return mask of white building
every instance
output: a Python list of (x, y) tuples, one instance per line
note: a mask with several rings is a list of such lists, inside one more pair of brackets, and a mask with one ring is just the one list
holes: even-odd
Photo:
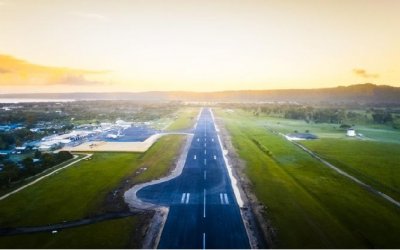
[(132, 126), (132, 122), (128, 122), (118, 119), (120, 120), (118, 120), (115, 122), (116, 126), (123, 127), (121, 128), (126, 129)]
[(356, 135), (356, 133), (354, 129), (351, 128), (347, 130), (347, 136), (351, 137), (355, 137)]

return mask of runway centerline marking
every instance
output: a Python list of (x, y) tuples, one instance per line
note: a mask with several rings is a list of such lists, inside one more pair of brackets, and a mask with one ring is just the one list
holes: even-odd
[(205, 169), (204, 174), (204, 180), (206, 180), (206, 175), (207, 177), (206, 173), (207, 173)]
[(204, 165), (208, 164), (207, 163), (207, 160), (205, 158), (204, 160)]
[(206, 189), (204, 189), (203, 198), (203, 218), (206, 218)]
[(216, 155), (214, 155), (214, 160), (216, 160)]
[(206, 150), (204, 150), (204, 154), (206, 155)]
[(196, 160), (196, 155), (194, 155), (194, 160)]
[(206, 245), (206, 236), (204, 232), (203, 234), (203, 249), (205, 249)]

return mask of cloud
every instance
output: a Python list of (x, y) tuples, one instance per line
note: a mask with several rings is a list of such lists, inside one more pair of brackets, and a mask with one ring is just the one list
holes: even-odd
[(95, 13), (85, 12), (81, 12), (76, 11), (68, 13), (71, 14), (71, 15), (86, 19), (88, 19), (100, 21), (109, 21), (109, 18), (103, 15)]
[(98, 81), (89, 80), (84, 77), (86, 76), (80, 75), (67, 75), (60, 78), (60, 79), (52, 83), (53, 84), (68, 85), (72, 86), (73, 85), (77, 86), (88, 85), (94, 85), (103, 84), (102, 82)]
[(35, 64), (7, 55), (0, 55), (0, 86), (19, 85), (25, 85), (29, 86), (36, 85), (89, 85), (102, 84), (102, 82), (100, 81), (87, 80), (91, 77), (101, 78), (111, 72), (107, 71), (99, 71), (80, 69), (57, 67), (46, 66)]
[(368, 72), (364, 69), (353, 69), (353, 73), (357, 75), (358, 76), (365, 78), (379, 78), (379, 74), (373, 74)]

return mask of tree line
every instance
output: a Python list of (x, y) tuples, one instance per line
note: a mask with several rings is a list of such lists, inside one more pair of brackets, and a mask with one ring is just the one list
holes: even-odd
[[(45, 170), (61, 163), (74, 157), (70, 152), (65, 151), (61, 151), (55, 154), (51, 153), (41, 153), (40, 151), (36, 151), (33, 157), (28, 157), (24, 159), (19, 163), (12, 161), (8, 159), (2, 159), (0, 162), (3, 164), (2, 169), (0, 172), (0, 187), (2, 188), (10, 186), (13, 183), (37, 174)], [(34, 163), (34, 159), (38, 161)]]

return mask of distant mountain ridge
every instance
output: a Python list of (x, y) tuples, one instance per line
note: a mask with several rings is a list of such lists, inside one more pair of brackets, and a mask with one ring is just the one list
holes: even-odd
[(126, 100), (149, 101), (182, 101), (205, 102), (298, 102), (302, 103), (325, 102), (331, 103), (346, 102), (379, 103), (400, 103), (400, 87), (396, 87), (385, 85), (378, 85), (368, 83), (346, 86), (342, 86), (331, 88), (307, 89), (289, 89), (267, 90), (247, 90), (229, 91), (207, 92), (169, 91), (130, 92), (92, 93), (46, 93), (24, 94), (1, 94), (0, 98), (27, 98), (50, 99), (98, 100)]

